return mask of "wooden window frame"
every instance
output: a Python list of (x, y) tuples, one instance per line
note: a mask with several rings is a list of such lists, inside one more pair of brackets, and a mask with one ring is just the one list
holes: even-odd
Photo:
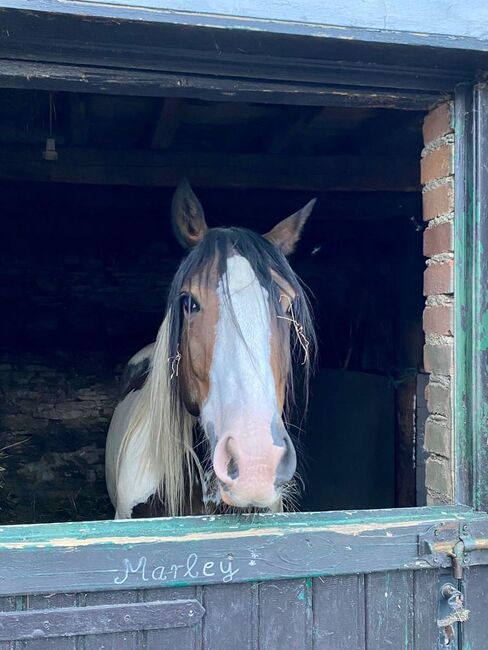
[[(474, 85), (472, 72), (381, 65), (376, 63), (347, 63), (245, 56), (202, 60), (197, 51), (183, 64), (170, 57), (148, 64), (149, 52), (124, 50), (124, 44), (91, 54), (77, 43), (58, 38), (57, 49), (44, 51), (49, 33), (36, 42), (24, 21), (44, 18), (33, 11), (33, 2), (0, 2), (0, 8), (15, 27), (16, 11), (29, 9), (21, 18), (20, 38), (0, 54), (0, 86), (115, 94), (217, 98), (233, 101), (253, 101), (265, 97), (269, 102), (426, 109), (455, 91), (456, 135), (456, 189), (455, 400), (455, 503), (467, 505), (356, 512), (268, 515), (246, 518), (212, 517), (9, 526), (1, 529), (0, 550), (16, 550), (1, 576), (0, 595), (144, 587), (150, 587), (152, 576), (170, 563), (164, 586), (224, 582), (225, 570), (233, 560), (243, 563), (236, 581), (342, 574), (429, 566), (429, 561), (420, 559), (415, 539), (441, 520), (455, 527), (464, 522), (476, 522), (478, 515), (473, 509), (488, 508), (488, 454), (485, 449), (488, 427), (483, 405), (488, 404), (488, 357), (482, 324), (488, 316), (488, 301), (482, 279), (488, 276), (488, 207), (486, 203), (488, 172), (481, 163), (488, 154), (488, 95), (484, 85)], [(117, 8), (114, 2), (59, 3), (52, 0), (37, 4), (57, 8), (59, 13), (77, 10), (73, 25), (89, 16), (98, 30), (101, 19), (121, 12), (121, 20), (130, 22), (136, 14)], [(209, 559), (191, 568), (193, 548), (205, 550)], [(256, 569), (250, 549), (260, 547), (265, 561)], [(219, 28), (242, 29), (233, 17), (220, 21)], [(313, 36), (313, 29), (301, 26), (296, 34)], [(407, 539), (409, 544), (391, 544), (392, 538)], [(141, 15), (144, 21), (152, 15), (146, 6)], [(161, 547), (175, 550), (161, 558)], [(302, 560), (294, 564), (292, 549)], [(169, 578), (173, 566), (175, 578)]]

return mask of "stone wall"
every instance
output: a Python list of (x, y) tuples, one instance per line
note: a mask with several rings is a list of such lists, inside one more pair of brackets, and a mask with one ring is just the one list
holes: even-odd
[(452, 391), (454, 336), (453, 317), (454, 303), (454, 136), (453, 107), (451, 102), (446, 102), (428, 114), (424, 122), (424, 146), (421, 162), (421, 181), (423, 185), (423, 214), (426, 225), (424, 233), (424, 254), (427, 259), (427, 265), (424, 275), (424, 295), (426, 299), (423, 321), (425, 336), (424, 361), (426, 371), (430, 373), (426, 394), (429, 413), (425, 430), (425, 448), (429, 455), (426, 462), (427, 503), (450, 503), (453, 498), (452, 465)]

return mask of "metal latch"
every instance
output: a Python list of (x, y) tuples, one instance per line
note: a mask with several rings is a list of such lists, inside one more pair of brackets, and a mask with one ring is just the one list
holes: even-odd
[(462, 580), (464, 566), (488, 563), (488, 519), (484, 517), (470, 524), (453, 521), (440, 523), (430, 528), (425, 534), (419, 535), (418, 541), (420, 557), (433, 567), (452, 567), (454, 578)]
[(465, 605), (463, 591), (463, 578), (464, 568), (469, 565), (484, 564), (488, 562), (488, 518), (482, 517), (469, 523), (460, 523), (456, 521), (444, 522), (431, 527), (425, 534), (419, 535), (418, 542), (419, 557), (435, 568), (452, 568), (452, 577), (441, 571), (439, 577), (439, 595), (437, 625), (439, 629), (439, 648), (448, 648), (454, 650), (458, 647), (458, 637), (461, 624), (469, 619), (469, 611)]

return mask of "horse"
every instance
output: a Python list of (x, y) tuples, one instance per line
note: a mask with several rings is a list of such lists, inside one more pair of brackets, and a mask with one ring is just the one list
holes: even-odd
[(230, 511), (280, 511), (292, 487), (297, 464), (296, 450), (285, 425), (294, 404), (294, 370), (302, 371), (300, 381), (306, 390), (314, 358), (315, 338), (310, 305), (302, 284), (286, 260), (295, 247), (315, 203), (315, 198), (264, 235), (242, 228), (208, 228), (202, 206), (187, 181), (181, 181), (173, 197), (171, 212), (174, 235), (188, 252), (176, 272), (169, 291), (165, 315), (155, 342), (140, 350), (127, 364), (122, 395), (111, 420), (106, 441), (106, 482), (117, 520), (143, 516), (178, 516)]

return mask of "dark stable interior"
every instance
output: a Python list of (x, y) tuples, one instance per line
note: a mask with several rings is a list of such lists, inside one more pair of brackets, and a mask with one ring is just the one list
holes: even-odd
[[(188, 177), (204, 207), (209, 225), (242, 225), (263, 233), (315, 196), (319, 198), (291, 264), (310, 289), (319, 338), (319, 364), (312, 383), (308, 418), (290, 431), (299, 449), (303, 487), (299, 509), (314, 510), (369, 508), (415, 505), (416, 383), (422, 368), (422, 218), (419, 179), (422, 113), (380, 108), (310, 107), (56, 93), (4, 90), (0, 91), (0, 163), (1, 255), (0, 386), (2, 397), (0, 456), (0, 523), (14, 523), (112, 518), (113, 511), (105, 491), (103, 459), (105, 435), (118, 393), (118, 382), (125, 360), (154, 338), (163, 317), (167, 289), (182, 253), (170, 230), (170, 202), (178, 178)], [(43, 154), (47, 137), (54, 137), (58, 160), (46, 160)]]

